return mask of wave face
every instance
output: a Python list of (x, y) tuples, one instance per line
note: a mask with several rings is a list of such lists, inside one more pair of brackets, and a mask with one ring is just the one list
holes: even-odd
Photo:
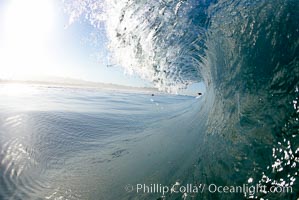
[[(208, 170), (205, 165), (198, 169), (210, 178), (199, 177), (199, 179), (211, 182), (216, 180), (228, 183), (242, 183), (234, 174), (243, 169), (240, 177), (253, 177), (253, 184), (259, 183), (267, 185), (292, 185), (297, 189), (299, 184), (294, 181), (298, 174), (299, 157), (298, 142), (298, 120), (299, 52), (298, 46), (299, 24), (299, 3), (295, 0), (277, 0), (269, 1), (247, 0), (210, 0), (186, 0), (174, 1), (170, 0), (148, 1), (126, 0), (121, 1), (115, 0), (103, 1), (86, 0), (82, 1), (65, 1), (66, 7), (71, 14), (72, 19), (84, 15), (96, 27), (101, 27), (104, 23), (109, 41), (109, 47), (117, 63), (124, 67), (127, 71), (138, 74), (142, 77), (153, 82), (159, 89), (174, 92), (192, 83), (204, 81), (206, 85), (205, 103), (208, 114), (206, 137), (217, 137), (222, 141), (224, 154), (206, 158), (211, 165)], [(265, 194), (269, 199), (294, 198), (289, 193), (278, 196), (271, 194)], [(208, 138), (204, 148), (213, 147)], [(252, 149), (252, 152), (246, 155), (243, 149)], [(298, 189), (293, 193), (298, 196)], [(217, 170), (225, 168), (229, 170)]]

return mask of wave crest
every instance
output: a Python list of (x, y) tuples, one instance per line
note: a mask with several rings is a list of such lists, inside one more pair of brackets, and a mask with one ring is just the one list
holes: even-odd
[[(78, 3), (67, 4), (68, 11), (71, 11), (71, 21), (84, 13), (86, 18), (96, 27), (99, 27), (101, 23), (105, 23), (107, 35), (109, 40), (109, 48), (114, 57), (114, 62), (125, 68), (128, 73), (136, 73), (143, 78), (153, 82), (157, 88), (171, 92), (175, 92), (191, 83), (201, 81), (200, 69), (206, 58), (205, 52), (206, 48), (205, 43), (208, 24), (207, 8), (208, 4), (203, 1), (133, 1), (129, 0), (121, 1), (105, 1), (99, 2), (89, 0)], [(72, 8), (75, 4), (76, 9)]]

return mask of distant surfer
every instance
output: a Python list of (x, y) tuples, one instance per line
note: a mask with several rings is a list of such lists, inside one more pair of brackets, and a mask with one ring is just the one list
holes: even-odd
[(151, 94), (151, 96), (154, 96), (154, 94)]
[(200, 93), (197, 93), (196, 99), (200, 98), (202, 94), (203, 93), (198, 92)]

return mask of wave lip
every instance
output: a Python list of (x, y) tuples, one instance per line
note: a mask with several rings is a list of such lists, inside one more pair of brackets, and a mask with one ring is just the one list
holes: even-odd
[[(288, 180), (288, 184), (299, 184), (290, 180), (287, 176), (296, 177), (296, 167), (291, 167), (286, 163), (281, 172), (270, 167), (275, 164), (276, 157), (272, 153), (273, 148), (288, 152), (288, 146), (296, 149), (298, 145), (298, 108), (291, 103), (298, 100), (299, 73), (298, 22), (298, 16), (299, 4), (293, 0), (284, 1), (280, 0), (266, 1), (251, 0), (187, 1), (118, 1), (101, 1), (96, 9), (85, 6), (83, 12), (88, 13), (88, 19), (94, 24), (105, 23), (109, 46), (116, 62), (122, 66), (130, 73), (137, 73), (142, 77), (151, 81), (160, 89), (172, 92), (194, 82), (204, 81), (207, 87), (207, 93), (204, 98), (207, 114), (207, 119), (205, 136), (209, 139), (202, 145), (213, 150), (212, 137), (216, 137), (222, 140), (220, 144), (224, 145), (222, 152), (213, 159), (218, 165), (209, 169), (203, 164), (201, 170), (210, 175), (210, 181), (217, 181), (213, 172), (222, 167), (226, 168), (228, 174), (218, 174), (217, 178), (227, 183), (242, 183), (252, 177), (254, 184), (262, 180), (264, 175), (271, 178), (276, 183), (280, 182), (279, 176), (283, 181)], [(290, 145), (282, 148), (276, 144), (284, 144), (283, 140), (290, 141)], [(292, 154), (294, 163), (298, 163), (298, 155)], [(86, 0), (84, 4), (96, 4), (94, 0)], [(210, 156), (200, 155), (211, 160)], [(238, 170), (239, 178), (234, 174)], [(201, 116), (196, 120), (202, 120)], [(288, 194), (283, 194), (288, 198)], [(235, 166), (230, 168), (226, 166)]]

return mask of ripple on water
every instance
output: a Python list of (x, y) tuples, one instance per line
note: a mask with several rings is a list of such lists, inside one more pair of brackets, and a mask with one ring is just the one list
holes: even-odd
[(1, 193), (8, 197), (16, 199), (21, 199), (26, 198), (30, 194), (31, 197), (46, 187), (44, 183), (40, 178), (42, 173), (42, 171), (34, 157), (34, 149), (29, 147), (19, 138), (13, 138), (0, 145), (0, 189)]
[(77, 194), (71, 189), (64, 190), (60, 188), (56, 188), (55, 190), (50, 193), (50, 194), (45, 196), (45, 199), (50, 200), (78, 200), (82, 199), (82, 196), (79, 194)]

